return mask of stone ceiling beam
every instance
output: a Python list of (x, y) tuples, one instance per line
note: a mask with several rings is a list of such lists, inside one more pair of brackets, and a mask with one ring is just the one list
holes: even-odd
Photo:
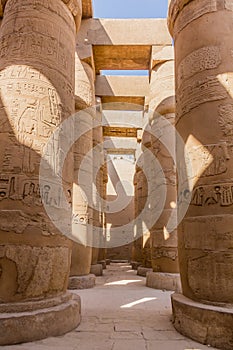
[(161, 47), (171, 45), (171, 38), (167, 28), (167, 24), (166, 19), (91, 19), (82, 20), (82, 25), (78, 35), (78, 46), (83, 47), (87, 45), (92, 45), (93, 49), (96, 71), (97, 73), (101, 70), (112, 70), (116, 69), (125, 70), (129, 69), (136, 70), (149, 70), (151, 61), (151, 46), (157, 46)]
[(96, 95), (101, 97), (104, 96), (121, 96), (130, 97), (128, 96), (135, 97), (145, 97), (149, 92), (149, 80), (148, 76), (108, 76), (100, 75), (96, 77), (95, 87)]

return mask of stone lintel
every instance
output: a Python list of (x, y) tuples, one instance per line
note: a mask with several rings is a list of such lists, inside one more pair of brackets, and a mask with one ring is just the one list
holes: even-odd
[(106, 136), (113, 137), (135, 137), (136, 139), (137, 135), (137, 129), (135, 128), (131, 128), (117, 127), (111, 126), (113, 127), (104, 126), (103, 129), (103, 136), (106, 137)]
[(149, 92), (149, 80), (148, 76), (116, 76), (112, 75), (112, 76), (99, 75), (96, 77), (95, 92), (97, 96), (107, 96), (111, 97), (115, 96), (122, 97), (140, 97), (144, 98)]
[(140, 97), (128, 97), (112, 96), (114, 97), (109, 96), (105, 96), (101, 98), (102, 108), (102, 110), (123, 111), (130, 111), (134, 112), (138, 111), (144, 111), (145, 99), (146, 98)]
[(103, 125), (110, 126), (127, 126), (133, 127), (142, 128), (143, 124), (143, 112), (141, 111), (128, 111), (108, 110), (104, 110), (103, 112), (102, 121)]
[(129, 46), (133, 46), (137, 45), (142, 46), (146, 46), (161, 45), (159, 46), (171, 45), (171, 37), (168, 31), (166, 19), (95, 19), (87, 19), (86, 32), (85, 38), (87, 43), (97, 46), (120, 46), (124, 45)]
[(108, 154), (134, 154), (137, 146), (137, 142), (135, 138), (135, 137), (130, 138), (128, 137), (105, 137), (104, 141), (104, 148)]
[(166, 19), (92, 19), (83, 20), (81, 28), (78, 34), (78, 45), (93, 45), (94, 57), (95, 61), (96, 71), (118, 69), (147, 70), (150, 68), (151, 56), (151, 46), (162, 46), (171, 45), (171, 38), (167, 28)]

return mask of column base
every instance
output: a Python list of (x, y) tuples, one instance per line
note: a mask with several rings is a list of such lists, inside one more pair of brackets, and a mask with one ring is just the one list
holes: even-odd
[(68, 289), (72, 290), (79, 289), (89, 289), (94, 287), (95, 286), (96, 276), (93, 274), (88, 274), (90, 275), (80, 276), (72, 276), (69, 278), (69, 282)]
[(144, 277), (148, 276), (147, 275), (147, 273), (152, 272), (153, 272), (153, 269), (151, 268), (144, 268), (146, 267), (139, 266), (137, 269), (137, 275)]
[(222, 350), (233, 350), (233, 306), (230, 308), (203, 304), (192, 300), (180, 294), (173, 294), (171, 298), (172, 300), (174, 322), (173, 320), (174, 326), (178, 332), (200, 343), (218, 348)]
[(131, 261), (131, 264), (130, 262), (132, 269), (133, 270), (137, 270), (138, 268), (139, 267), (143, 264), (135, 261)]
[(103, 269), (106, 269), (106, 261), (105, 260), (102, 260), (97, 262), (98, 264), (102, 264)]
[(111, 261), (111, 259), (106, 259), (105, 262), (106, 260), (106, 265), (110, 265)]
[(80, 297), (67, 292), (66, 294), (60, 297), (51, 298), (38, 301), (32, 301), (16, 303), (0, 304), (0, 345), (9, 345), (27, 342), (31, 342), (53, 336), (60, 336), (76, 328), (80, 324), (81, 318), (81, 304)]
[(102, 264), (93, 264), (95, 265), (91, 265), (90, 273), (95, 275), (96, 276), (102, 276), (103, 274), (103, 268)]
[(171, 273), (153, 272), (148, 272), (146, 276), (146, 286), (155, 289), (171, 291), (181, 292), (182, 288), (181, 287), (180, 274)]

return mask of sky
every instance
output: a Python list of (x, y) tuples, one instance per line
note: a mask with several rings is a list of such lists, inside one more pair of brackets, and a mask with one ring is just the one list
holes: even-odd
[(165, 18), (167, 14), (168, 0), (93, 0), (94, 10), (94, 17), (99, 18)]

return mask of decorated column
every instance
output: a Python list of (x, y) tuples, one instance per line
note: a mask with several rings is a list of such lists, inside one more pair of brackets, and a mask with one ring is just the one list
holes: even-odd
[[(80, 321), (80, 300), (67, 292), (67, 288), (71, 257), (71, 241), (56, 228), (44, 209), (42, 201), (55, 211), (63, 212), (60, 193), (64, 192), (67, 202), (71, 200), (73, 173), (73, 156), (71, 151), (65, 158), (61, 144), (54, 142), (54, 150), (49, 153), (48, 167), (58, 169), (63, 183), (63, 188), (58, 188), (56, 192), (51, 181), (47, 178), (48, 184), (40, 188), (39, 183), (39, 171), (42, 154), (48, 141), (54, 130), (74, 112), (74, 63), (76, 30), (81, 18), (81, 1), (70, 1), (67, 5), (62, 1), (24, 0), (20, 1), (8, 0), (4, 10), (4, 16), (0, 32), (0, 85), (1, 89), (0, 130), (0, 276), (0, 345), (14, 344), (63, 334), (77, 327)], [(64, 160), (66, 166), (60, 168)], [(63, 143), (67, 141), (64, 134)]]
[(176, 294), (172, 296), (174, 319), (174, 325), (181, 333), (202, 343), (223, 349), (232, 349), (233, 309), (233, 254), (232, 250), (233, 242), (233, 234), (232, 230), (233, 220), (232, 210), (233, 206), (232, 180), (233, 176), (232, 148), (233, 122), (233, 61), (232, 57), (233, 47), (232, 35), (233, 25), (233, 1), (215, 0), (192, 1), (174, 0), (170, 2), (169, 17), (169, 29), (174, 39), (175, 49), (176, 91), (176, 127), (185, 144), (177, 143), (177, 157), (179, 161), (178, 174), (182, 180), (181, 184), (185, 184), (184, 177), (186, 171), (187, 185), (179, 190), (178, 220), (182, 220), (178, 228), (178, 241), (180, 266), (183, 294)]
[(69, 283), (69, 289), (83, 289), (95, 287), (95, 276), (90, 273), (92, 254), (92, 249), (90, 237), (93, 233), (92, 226), (92, 221), (93, 211), (91, 206), (93, 167), (92, 146), (93, 132), (92, 127), (95, 114), (94, 70), (90, 64), (79, 58), (78, 53), (76, 53), (75, 62), (75, 105), (76, 109), (75, 122), (75, 132), (77, 140), (74, 145), (74, 173), (73, 196), (73, 217), (75, 221), (75, 233), (73, 230), (74, 240), (72, 251), (71, 269)]
[[(147, 286), (159, 289), (177, 290), (180, 289), (180, 281), (178, 261), (176, 218), (174, 211), (176, 207), (176, 165), (174, 157), (175, 151), (175, 129), (174, 125), (175, 119), (175, 97), (173, 47), (168, 47), (158, 52), (154, 52), (156, 48), (153, 48), (152, 55), (153, 68), (151, 74), (149, 103), (151, 130), (152, 138), (151, 136), (152, 150), (153, 154), (161, 166), (161, 170), (154, 169), (152, 183), (153, 181), (153, 188), (158, 188), (157, 196), (165, 190), (166, 192), (166, 198), (163, 207), (159, 208), (160, 212), (156, 221), (151, 229), (152, 243), (151, 255), (153, 272), (147, 275)], [(173, 222), (174, 226), (171, 230), (168, 226), (173, 214), (174, 217)], [(156, 212), (156, 207), (152, 204), (152, 210)], [(156, 56), (160, 56), (157, 61)]]

